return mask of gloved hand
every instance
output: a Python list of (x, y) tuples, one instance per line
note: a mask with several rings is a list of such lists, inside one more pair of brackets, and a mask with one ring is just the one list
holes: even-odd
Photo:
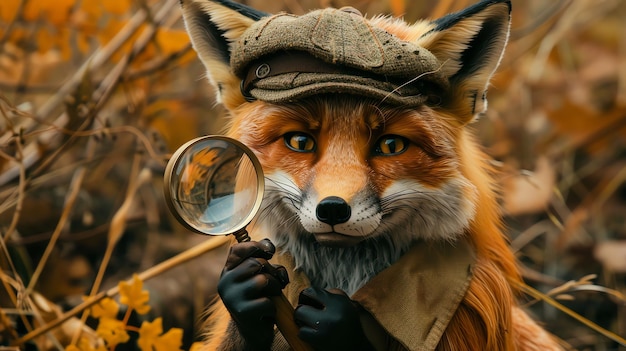
[(269, 350), (273, 340), (276, 309), (269, 297), (279, 295), (288, 282), (288, 275), (284, 267), (271, 265), (268, 261), (275, 252), (275, 247), (267, 238), (258, 242), (247, 242), (239, 243), (231, 247), (226, 263), (217, 287), (218, 292), (225, 306), (229, 311), (249, 349), (260, 350)]
[(294, 315), (296, 323), (300, 328), (299, 337), (317, 350), (331, 351), (335, 350), (348, 351), (352, 350), (357, 351), (375, 350), (364, 334), (360, 321), (359, 314), (360, 306), (349, 298), (344, 292), (335, 289), (330, 291), (311, 287), (302, 291), (299, 297), (299, 304), (296, 309)]

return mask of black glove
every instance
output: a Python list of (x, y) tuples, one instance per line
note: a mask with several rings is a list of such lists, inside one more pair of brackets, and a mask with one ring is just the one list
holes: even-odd
[(331, 351), (335, 350), (348, 351), (353, 350), (357, 351), (375, 350), (364, 334), (361, 324), (359, 314), (360, 306), (349, 298), (344, 292), (337, 290), (329, 291), (311, 287), (302, 291), (299, 297), (299, 304), (295, 310), (294, 317), (300, 328), (299, 337), (317, 350)]
[(269, 350), (273, 341), (276, 310), (273, 303), (268, 297), (279, 295), (288, 282), (288, 275), (284, 267), (271, 265), (268, 261), (275, 252), (275, 247), (267, 238), (259, 242), (243, 242), (232, 246), (217, 287), (218, 292), (225, 306), (230, 313), (249, 350)]

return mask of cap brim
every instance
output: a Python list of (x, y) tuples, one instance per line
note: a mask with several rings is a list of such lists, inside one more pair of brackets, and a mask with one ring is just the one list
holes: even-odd
[(415, 106), (423, 104), (427, 98), (425, 92), (408, 83), (404, 85), (395, 84), (391, 82), (383, 82), (369, 78), (350, 75), (336, 74), (291, 73), (262, 79), (254, 83), (249, 92), (251, 96), (259, 100), (275, 103), (283, 103), (323, 94), (349, 94), (371, 99), (382, 104), (409, 106)]

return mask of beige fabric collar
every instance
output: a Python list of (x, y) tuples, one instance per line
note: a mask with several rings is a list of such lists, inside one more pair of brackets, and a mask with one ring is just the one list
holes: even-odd
[(396, 263), (378, 275), (353, 295), (352, 299), (358, 302), (373, 315), (385, 330), (409, 350), (423, 351), (435, 349), (442, 335), (460, 303), (464, 297), (472, 277), (472, 269), (476, 259), (474, 251), (466, 241), (458, 241), (453, 245), (447, 244), (429, 244), (423, 243), (414, 247)]
[[(476, 260), (474, 249), (466, 240), (460, 240), (454, 243), (418, 243), (396, 263), (376, 276), (352, 296), (352, 299), (360, 303), (376, 320), (385, 331), (410, 351), (430, 351), (435, 350), (447, 326), (465, 295), (472, 278), (472, 270)], [(295, 305), (297, 301), (299, 292), (310, 284), (307, 278), (300, 272), (291, 275), (291, 282), (286, 289), (287, 298)], [(284, 265), (289, 272), (293, 272), (293, 258), (286, 254), (275, 255), (276, 263)]]

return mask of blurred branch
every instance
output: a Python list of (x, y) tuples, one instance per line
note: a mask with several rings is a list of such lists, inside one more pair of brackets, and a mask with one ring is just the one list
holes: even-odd
[(545, 35), (541, 41), (538, 51), (535, 56), (527, 77), (530, 82), (536, 81), (543, 75), (544, 67), (549, 55), (553, 49), (562, 39), (566, 34), (568, 35), (574, 31), (579, 31), (593, 19), (603, 16), (609, 11), (615, 8), (620, 2), (612, 0), (599, 1), (593, 0), (579, 0), (571, 2), (571, 4), (558, 19), (551, 31)]
[(105, 46), (100, 49), (95, 51), (93, 55), (84, 62), (83, 64), (69, 80), (59, 88), (58, 92), (37, 110), (37, 119), (44, 120), (48, 118), (52, 112), (62, 104), (66, 96), (79, 85), (83, 77), (87, 71), (92, 72), (100, 68), (111, 59), (112, 55), (121, 48), (123, 44), (127, 42), (146, 20), (147, 14), (146, 10), (140, 9), (126, 24)]
[[(66, 226), (68, 220), (74, 208), (74, 206), (86, 174), (86, 167), (80, 167), (75, 173), (69, 188), (69, 192), (66, 197), (65, 203), (63, 207), (63, 211), (58, 221), (57, 225), (33, 274), (25, 291), (25, 295), (28, 296), (32, 293), (37, 282), (52, 252), (61, 233)], [(89, 142), (86, 153), (86, 157), (89, 158), (94, 154), (94, 142)]]
[[(148, 169), (139, 170), (140, 158), (135, 155), (129, 177), (130, 180), (127, 189), (126, 195), (123, 202), (114, 215), (109, 228), (107, 244), (106, 248), (93, 284), (88, 297), (94, 297), (100, 289), (101, 284), (117, 243), (123, 235), (126, 228), (128, 213), (135, 199), (137, 191), (143, 184), (150, 180), (151, 174)], [(76, 345), (82, 332), (81, 330), (77, 330), (72, 337), (71, 345)], [(81, 323), (85, 324), (89, 315), (87, 310), (81, 315)]]
[(25, 6), (28, 0), (20, 0), (15, 16), (5, 29), (2, 37), (0, 37), (0, 55), (2, 54), (4, 50), (5, 44), (9, 38), (12, 32), (13, 28), (22, 14)]
[[(549, 152), (548, 157), (553, 160), (559, 160), (565, 155), (569, 154), (577, 150), (583, 149), (600, 140), (613, 136), (626, 128), (626, 115), (621, 116), (621, 117), (613, 119), (609, 124), (590, 133), (583, 138), (572, 143), (562, 148)], [(622, 112), (618, 111), (616, 112), (620, 113)]]
[[(103, 81), (91, 100), (97, 102), (91, 113), (93, 115), (102, 108), (119, 82), (121, 76), (128, 66), (132, 59), (141, 53), (154, 37), (160, 23), (165, 20), (171, 13), (171, 8), (178, 2), (175, 0), (167, 0), (154, 17), (155, 22), (145, 30), (135, 42), (129, 55), (122, 59)], [(39, 110), (38, 118), (42, 119), (64, 100), (69, 91), (76, 88), (88, 73), (111, 56), (132, 33), (127, 33), (123, 35), (117, 35), (103, 50), (104, 54), (95, 53), (93, 58), (87, 61), (72, 78), (69, 82), (65, 84), (53, 98)], [(41, 136), (38, 141), (27, 146), (25, 153), (27, 157), (24, 162), (26, 168), (30, 167), (42, 158), (41, 149), (38, 145), (46, 145), (48, 150), (55, 150), (50, 158), (34, 172), (36, 174), (53, 161), (63, 148), (54, 145), (54, 140), (58, 135), (57, 130)], [(7, 183), (18, 174), (18, 168), (15, 166), (4, 170), (0, 176), (0, 185)], [(67, 125), (70, 119), (67, 113), (63, 113), (54, 123), (58, 127)], [(121, 32), (130, 32), (130, 29), (137, 29), (140, 23), (135, 26), (128, 27)], [(146, 17), (139, 17), (135, 14), (134, 20)], [(0, 145), (4, 139), (0, 137)], [(73, 135), (70, 139), (76, 138)], [(115, 45), (110, 44), (115, 41)], [(33, 122), (37, 122), (34, 117)]]
[(151, 63), (140, 68), (142, 69), (130, 70), (124, 76), (124, 80), (133, 80), (148, 76), (160, 71), (175, 63), (179, 59), (193, 49), (190, 43), (182, 49), (174, 53), (173, 53), (162, 59)]
[[(221, 237), (214, 237), (179, 254), (148, 269), (142, 272), (137, 276), (143, 281), (151, 279), (167, 271), (201, 255), (231, 242), (230, 236), (223, 236)], [(105, 297), (113, 297), (119, 293), (119, 288), (116, 286), (104, 292), (100, 292), (64, 314), (57, 319), (30, 332), (14, 342), (13, 345), (21, 345), (57, 327), (74, 316), (97, 303)]]
[[(626, 35), (621, 35), (619, 43), (618, 52), (619, 57), (618, 60), (619, 64), (618, 77), (617, 102), (618, 106), (626, 106)], [(626, 22), (621, 21), (621, 33), (626, 33)], [(626, 15), (626, 7), (622, 7), (622, 16)]]
[(16, 151), (16, 155), (12, 160), (18, 164), (19, 181), (17, 190), (17, 198), (15, 206), (15, 210), (13, 214), (11, 222), (5, 234), (1, 239), (7, 242), (11, 239), (10, 238), (11, 234), (15, 231), (21, 214), (24, 200), (24, 196), (26, 189), (26, 168), (23, 162), (23, 141), (22, 137), (18, 135), (17, 139), (15, 141)]
[(513, 285), (518, 287), (523, 292), (536, 299), (544, 301), (552, 306), (585, 325), (587, 327), (595, 331), (622, 346), (626, 346), (626, 339), (608, 330), (603, 328), (595, 323), (577, 313), (563, 305), (549, 296), (525, 284), (513, 280), (509, 280)]
[(516, 41), (531, 35), (544, 26), (544, 31), (551, 27), (559, 18), (561, 13), (569, 6), (570, 6), (573, 0), (558, 0), (560, 1), (551, 2), (550, 6), (545, 8), (541, 11), (528, 23), (524, 27), (512, 29), (510, 36), (510, 41)]

